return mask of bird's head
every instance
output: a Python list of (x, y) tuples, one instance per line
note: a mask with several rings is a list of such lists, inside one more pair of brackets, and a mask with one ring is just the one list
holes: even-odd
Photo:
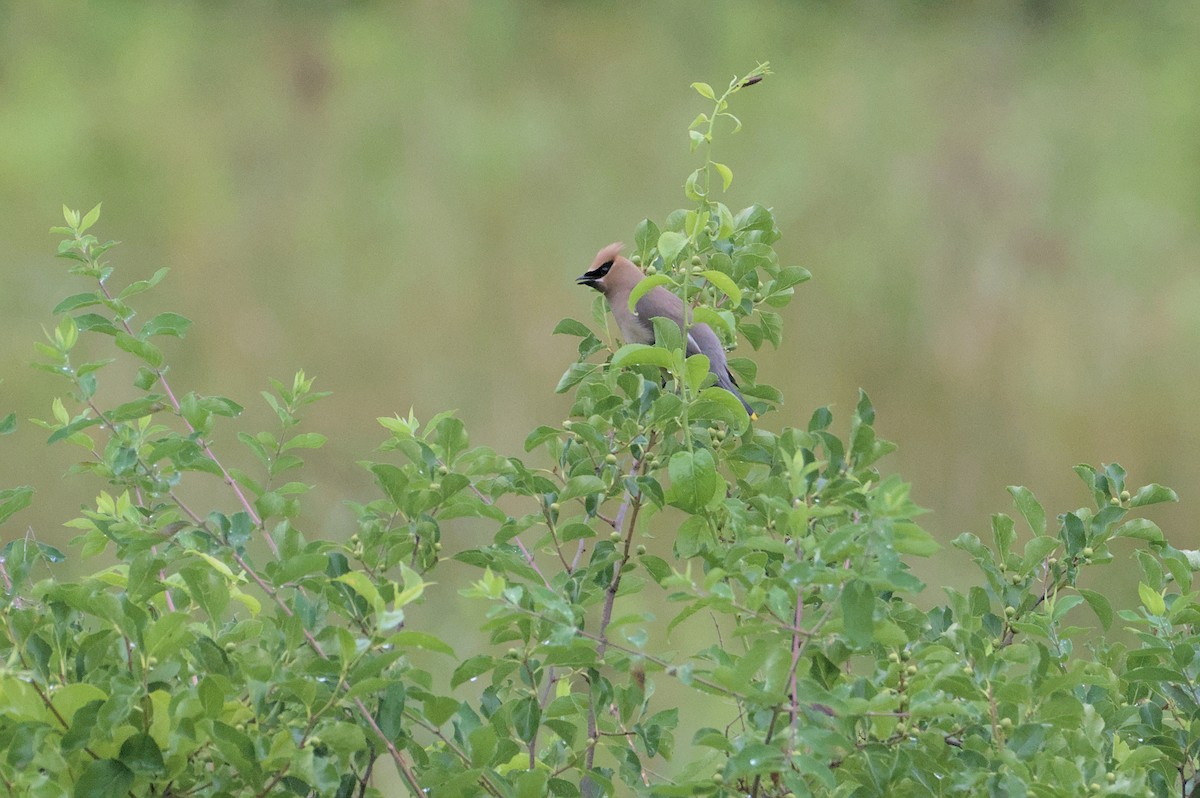
[(596, 256), (589, 270), (577, 278), (577, 284), (589, 286), (603, 293), (607, 296), (613, 291), (623, 287), (630, 288), (642, 279), (643, 275), (640, 269), (629, 260), (620, 254), (624, 244), (613, 243), (601, 250)]

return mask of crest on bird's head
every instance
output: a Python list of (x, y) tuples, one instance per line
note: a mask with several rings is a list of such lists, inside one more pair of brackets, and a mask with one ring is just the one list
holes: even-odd
[(591, 268), (577, 279), (576, 283), (603, 290), (602, 282), (612, 268), (623, 248), (623, 244), (618, 241), (601, 249), (593, 261)]

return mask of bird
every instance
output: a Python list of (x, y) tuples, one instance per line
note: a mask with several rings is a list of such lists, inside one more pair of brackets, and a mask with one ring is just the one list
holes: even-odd
[[(622, 336), (629, 343), (654, 344), (655, 336), (652, 319), (658, 317), (668, 318), (684, 329), (684, 304), (681, 298), (661, 286), (656, 286), (637, 300), (635, 313), (630, 311), (628, 300), (633, 289), (644, 277), (643, 271), (621, 254), (624, 245), (618, 242), (605, 247), (597, 254), (590, 269), (576, 279), (576, 283), (593, 288), (605, 296)], [(742, 395), (728, 367), (724, 348), (718, 336), (708, 324), (688, 319), (686, 356), (699, 353), (708, 356), (710, 370), (715, 376), (717, 385), (735, 396), (745, 408), (751, 419), (758, 417), (754, 409)]]

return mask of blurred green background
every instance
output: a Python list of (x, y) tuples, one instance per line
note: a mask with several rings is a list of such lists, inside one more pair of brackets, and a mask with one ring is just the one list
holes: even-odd
[[(105, 205), (98, 234), (127, 242), (112, 253), (120, 284), (172, 267), (142, 314), (175, 309), (197, 322), (186, 342), (165, 342), (176, 387), (227, 395), (248, 406), (247, 415), (222, 429), (215, 444), (228, 463), (249, 465), (233, 434), (269, 423), (257, 390), (304, 367), (331, 396), (311, 413), (309, 427), (331, 436), (303, 478), (319, 486), (303, 523), (307, 534), (343, 538), (351, 529), (340, 500), (371, 495), (370, 479), (357, 465), (383, 436), (375, 416), (457, 408), (476, 441), (516, 455), (530, 428), (563, 419), (570, 402), (552, 389), (573, 354), (573, 340), (549, 335), (561, 316), (587, 317), (592, 295), (572, 282), (599, 248), (683, 204), (682, 180), (694, 166), (684, 128), (704, 104), (687, 86), (695, 79), (718, 84), (766, 59), (778, 74), (736, 98), (745, 131), (718, 141), (718, 156), (735, 170), (730, 206), (760, 202), (776, 209), (785, 265), (805, 265), (815, 276), (786, 311), (784, 348), (758, 354), (760, 379), (782, 387), (788, 402), (763, 425), (805, 424), (813, 408), (833, 402), (843, 431), (859, 385), (876, 401), (879, 433), (902, 446), (883, 466), (910, 479), (939, 539), (986, 530), (989, 513), (1009, 507), (1005, 484), (1029, 484), (1054, 512), (1085, 503), (1072, 464), (1121, 461), (1137, 484), (1154, 479), (1177, 488), (1184, 502), (1155, 514), (1177, 547), (1194, 547), (1200, 440), (1195, 410), (1200, 307), (1200, 4), (1063, 2), (791, 2), (610, 4), (573, 2), (237, 3), (0, 2), (0, 416), (47, 417), (60, 383), (26, 366), (57, 299), (84, 289), (52, 255), (61, 206)], [(85, 478), (61, 478), (77, 453), (26, 422), (0, 445), (0, 486), (35, 483), (36, 503), (5, 527), (60, 544), (70, 536), (60, 525), (98, 488)], [(933, 583), (952, 582), (963, 561), (953, 549), (920, 572)], [(101, 402), (127, 399), (129, 370), (101, 373)]]

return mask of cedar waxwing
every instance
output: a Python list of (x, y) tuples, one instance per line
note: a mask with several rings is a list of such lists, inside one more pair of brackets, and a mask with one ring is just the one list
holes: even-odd
[[(635, 314), (629, 310), (628, 301), (634, 286), (644, 278), (643, 272), (629, 260), (621, 255), (622, 243), (614, 243), (604, 248), (597, 254), (589, 271), (577, 278), (577, 284), (586, 285), (600, 291), (605, 297), (612, 311), (622, 336), (628, 343), (653, 344), (655, 339), (652, 318), (664, 316), (684, 329), (683, 300), (660, 285), (654, 287), (637, 301)], [(725, 351), (717, 334), (706, 323), (691, 321), (687, 329), (686, 355), (703, 354), (708, 357), (710, 370), (716, 377), (716, 384), (734, 395), (744, 406), (752, 419), (758, 418), (755, 411), (741, 395), (727, 365)]]

